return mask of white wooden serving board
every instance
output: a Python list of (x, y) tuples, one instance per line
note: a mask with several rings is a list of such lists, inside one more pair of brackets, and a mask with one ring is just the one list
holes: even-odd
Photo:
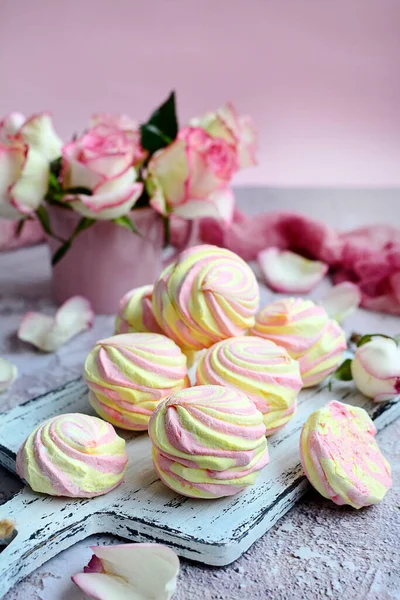
[[(31, 491), (28, 487), (0, 507), (0, 519), (11, 519), (15, 521), (17, 534), (0, 555), (0, 598), (16, 583), (61, 551), (92, 534), (111, 533), (133, 541), (154, 541), (166, 543), (182, 556), (211, 565), (226, 565), (237, 559), (283, 515), (288, 511), (307, 489), (308, 485), (301, 468), (298, 447), (301, 428), (308, 415), (331, 399), (335, 398), (365, 408), (375, 421), (378, 431), (400, 416), (400, 401), (376, 405), (354, 391), (352, 383), (344, 385), (337, 383), (331, 393), (326, 386), (319, 389), (306, 390), (300, 394), (299, 405), (296, 415), (282, 431), (269, 438), (270, 464), (261, 472), (255, 486), (231, 498), (215, 500), (192, 500), (173, 493), (159, 481), (152, 465), (149, 439), (146, 434), (129, 434), (119, 431), (127, 440), (129, 466), (124, 482), (109, 494), (92, 499), (76, 500), (44, 496)], [(61, 413), (78, 412), (93, 414), (87, 400), (87, 388), (80, 378), (36, 399), (30, 401), (0, 416), (0, 464), (14, 472), (16, 451), (33, 428), (46, 419)]]

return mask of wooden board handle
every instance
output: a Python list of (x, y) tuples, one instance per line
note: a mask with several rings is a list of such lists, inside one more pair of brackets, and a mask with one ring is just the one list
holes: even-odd
[(44, 496), (26, 488), (0, 507), (0, 521), (7, 520), (15, 524), (14, 536), (8, 544), (0, 553), (0, 599), (4, 596), (10, 588), (48, 560), (73, 544), (99, 530), (98, 515), (87, 506), (90, 500), (68, 500)]

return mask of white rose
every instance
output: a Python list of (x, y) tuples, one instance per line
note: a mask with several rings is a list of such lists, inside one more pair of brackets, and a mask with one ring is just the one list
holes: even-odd
[(6, 145), (16, 137), (29, 146), (34, 148), (46, 157), (49, 162), (61, 156), (62, 142), (55, 132), (51, 117), (48, 113), (35, 114), (28, 118), (19, 112), (15, 112), (4, 118), (0, 123), (0, 142)]
[(47, 192), (49, 173), (49, 162), (38, 150), (15, 138), (9, 141), (9, 145), (0, 144), (0, 217), (11, 219), (17, 219), (30, 214), (37, 210)]

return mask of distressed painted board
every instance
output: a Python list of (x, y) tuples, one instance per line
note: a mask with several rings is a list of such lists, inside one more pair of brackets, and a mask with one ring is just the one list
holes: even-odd
[[(27, 488), (0, 507), (0, 519), (10, 518), (16, 521), (17, 535), (0, 555), (0, 598), (17, 582), (64, 549), (92, 534), (110, 533), (135, 541), (156, 541), (166, 543), (182, 556), (208, 564), (221, 566), (233, 562), (286, 513), (308, 488), (300, 465), (298, 447), (301, 427), (308, 415), (331, 399), (336, 398), (366, 408), (376, 423), (377, 429), (382, 429), (400, 415), (400, 403), (374, 404), (354, 391), (351, 383), (345, 386), (339, 382), (331, 393), (327, 387), (301, 392), (297, 414), (283, 430), (269, 439), (271, 463), (261, 473), (255, 486), (234, 497), (212, 501), (187, 499), (167, 489), (158, 479), (153, 469), (150, 454), (150, 442), (146, 434), (126, 434), (129, 466), (124, 482), (109, 494), (92, 499), (76, 500), (48, 497), (32, 492)], [(36, 425), (54, 415), (69, 412), (92, 413), (87, 401), (87, 389), (82, 380), (76, 380), (59, 389), (28, 402), (0, 416), (0, 463), (14, 472), (16, 450)]]

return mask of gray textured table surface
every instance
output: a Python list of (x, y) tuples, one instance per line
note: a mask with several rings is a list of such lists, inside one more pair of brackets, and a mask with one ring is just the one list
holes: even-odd
[[(381, 504), (361, 511), (338, 507), (311, 492), (267, 534), (262, 538), (237, 562), (225, 568), (211, 568), (183, 561), (178, 590), (173, 600), (190, 600), (200, 596), (205, 600), (235, 600), (245, 596), (250, 599), (271, 600), (321, 599), (325, 598), (342, 599), (389, 600), (400, 599), (399, 537), (400, 533), (400, 420), (387, 428), (379, 437), (380, 446), (393, 467), (394, 487)], [(55, 354), (45, 355), (35, 351), (19, 341), (15, 334), (22, 316), (28, 309), (52, 313), (54, 307), (51, 299), (50, 276), (46, 247), (42, 246), (0, 255), (0, 355), (10, 359), (18, 366), (19, 376), (12, 388), (0, 397), (0, 411), (4, 410), (53, 388), (79, 375), (87, 352), (96, 340), (112, 333), (113, 318), (98, 316), (93, 329), (74, 339)], [(326, 220), (342, 229), (370, 223), (389, 222), (399, 218), (398, 203), (399, 191), (329, 191), (241, 189), (238, 194), (241, 207), (253, 213), (268, 209), (294, 209)], [(70, 576), (81, 570), (91, 556), (89, 545), (114, 541), (104, 536), (96, 536), (82, 542), (53, 559), (7, 594), (6, 600), (82, 600), (85, 596), (70, 582)], [(19, 480), (0, 469), (0, 501), (4, 501), (20, 488)], [(370, 332), (376, 318), (373, 313), (358, 311), (346, 329)], [(382, 319), (380, 327), (381, 332), (393, 333), (393, 319)], [(268, 292), (263, 289), (263, 300), (267, 300)], [(321, 286), (315, 294), (321, 294)]]

